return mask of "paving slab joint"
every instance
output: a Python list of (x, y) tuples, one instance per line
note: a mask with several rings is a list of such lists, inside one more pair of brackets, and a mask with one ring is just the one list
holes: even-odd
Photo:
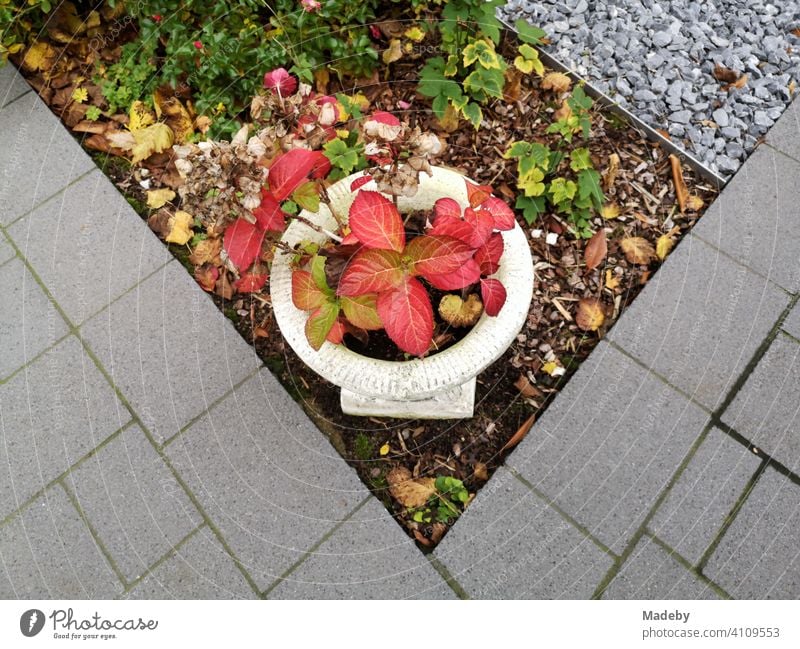
[(700, 581), (711, 588), (719, 596), (723, 599), (731, 600), (733, 597), (717, 584), (703, 574), (697, 569), (685, 558), (656, 535), (648, 530), (646, 534), (652, 541), (658, 545), (674, 559)]

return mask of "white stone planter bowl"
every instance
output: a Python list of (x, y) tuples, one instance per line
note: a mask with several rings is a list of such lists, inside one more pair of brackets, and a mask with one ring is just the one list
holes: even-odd
[[(357, 354), (343, 346), (325, 342), (318, 352), (307, 343), (304, 331), (308, 313), (295, 308), (291, 297), (291, 255), (282, 251), (276, 253), (271, 272), (271, 294), (275, 317), (285, 339), (301, 359), (319, 375), (342, 389), (342, 408), (348, 414), (431, 418), (472, 417), (476, 376), (504, 353), (516, 337), (526, 320), (532, 296), (534, 277), (531, 253), (525, 234), (517, 223), (513, 230), (503, 232), (504, 250), (498, 272), (493, 276), (503, 283), (507, 291), (507, 300), (497, 317), (482, 316), (463, 340), (443, 351), (426, 358), (395, 362), (374, 359)], [(410, 198), (399, 198), (400, 213), (430, 209), (439, 198), (451, 197), (465, 207), (469, 206), (464, 175), (443, 167), (434, 167), (432, 177), (422, 172), (417, 194)], [(351, 182), (363, 175), (357, 173), (334, 184), (328, 190), (331, 207), (345, 221), (355, 196), (350, 190)], [(301, 241), (326, 242), (326, 236), (295, 220), (285, 232), (282, 240), (292, 246)], [(322, 205), (317, 213), (301, 212), (305, 218), (330, 231), (335, 231), (337, 224), (326, 205)], [(375, 182), (369, 182), (359, 189), (375, 190)]]

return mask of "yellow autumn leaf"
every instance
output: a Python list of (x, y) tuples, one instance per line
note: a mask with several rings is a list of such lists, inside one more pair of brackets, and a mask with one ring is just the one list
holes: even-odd
[(601, 208), (601, 216), (605, 219), (609, 220), (617, 218), (620, 214), (620, 210), (619, 206), (615, 203), (608, 203)]
[(129, 119), (127, 127), (129, 131), (134, 132), (150, 125), (154, 123), (155, 117), (152, 111), (141, 101), (138, 100), (133, 102), (129, 110)]
[(147, 158), (154, 153), (160, 153), (172, 146), (174, 139), (173, 131), (165, 124), (159, 122), (132, 132), (136, 144), (132, 148), (132, 163), (135, 164)]
[(390, 451), (390, 447), (388, 443), (387, 443), (383, 445), (382, 445), (379, 450), (379, 454), (382, 456), (387, 456)]
[(659, 237), (656, 243), (655, 250), (659, 260), (663, 261), (669, 253), (674, 245), (673, 239), (667, 234), (666, 234)]
[(48, 71), (54, 64), (57, 57), (56, 51), (48, 42), (37, 41), (26, 52), (22, 62), (22, 67), (32, 72), (39, 71)]
[(398, 466), (391, 470), (386, 477), (391, 496), (405, 507), (411, 509), (423, 507), (436, 492), (435, 485), (435, 479), (431, 477), (414, 478), (407, 467)]
[(75, 88), (70, 96), (72, 100), (78, 103), (84, 103), (88, 98), (88, 91), (84, 88)]
[(147, 207), (153, 209), (157, 209), (161, 207), (167, 202), (172, 200), (176, 195), (174, 191), (168, 188), (162, 188), (160, 189), (147, 191)]
[(401, 43), (400, 39), (390, 39), (389, 46), (382, 54), (382, 59), (385, 64), (389, 64), (402, 58), (403, 55)]
[(459, 125), (459, 114), (457, 109), (448, 103), (443, 117), (439, 118), (438, 122), (442, 129), (449, 133), (451, 133), (457, 130)]
[(623, 252), (630, 263), (639, 265), (650, 263), (656, 257), (656, 253), (651, 243), (645, 239), (640, 237), (629, 237), (622, 240), (620, 244)]
[(483, 306), (480, 300), (476, 294), (471, 293), (465, 301), (458, 295), (450, 294), (443, 296), (438, 307), (439, 315), (447, 322), (456, 327), (461, 327), (470, 326), (477, 322), (483, 311)]
[(163, 118), (167, 125), (174, 132), (174, 141), (178, 143), (184, 143), (194, 130), (194, 123), (188, 111), (177, 97), (168, 95), (158, 89), (153, 93), (153, 101), (156, 115), (159, 119)]
[(165, 239), (168, 242), (183, 245), (187, 243), (191, 238), (193, 234), (191, 228), (193, 217), (187, 212), (179, 210), (175, 214), (170, 220), (170, 231)]
[(542, 366), (542, 370), (548, 374), (552, 376), (557, 371), (558, 367), (557, 363), (553, 361), (549, 361)]
[(704, 202), (702, 198), (696, 195), (689, 195), (687, 202), (687, 208), (694, 211), (698, 211), (702, 209), (704, 205)]
[(596, 331), (601, 327), (605, 320), (605, 314), (602, 303), (596, 298), (582, 298), (579, 302), (575, 321), (578, 327), (585, 331)]
[(611, 269), (606, 269), (605, 282), (606, 287), (612, 290), (617, 288), (620, 284), (620, 280), (618, 276), (614, 273), (613, 273)]
[(415, 42), (421, 42), (425, 37), (425, 33), (417, 26), (413, 26), (404, 32), (405, 37)]
[(549, 89), (557, 93), (567, 92), (570, 88), (572, 84), (570, 77), (565, 74), (558, 72), (551, 72), (544, 76), (541, 85), (542, 89), (548, 90)]

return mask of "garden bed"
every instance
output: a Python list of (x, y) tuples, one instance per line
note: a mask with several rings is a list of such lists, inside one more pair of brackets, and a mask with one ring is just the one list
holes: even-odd
[[(278, 330), (271, 309), (268, 280), (256, 293), (236, 293), (227, 282), (213, 284), (209, 292), (216, 303), (358, 474), (423, 548), (435, 546), (457, 517), (429, 520), (401, 504), (389, 488), (388, 475), (400, 466), (416, 477), (453, 477), (461, 481), (471, 497), (483, 486), (614, 322), (647, 282), (674, 245), (689, 231), (717, 192), (619, 118), (594, 107), (587, 110), (592, 135), (584, 141), (580, 134), (566, 152), (585, 146), (602, 179), (604, 202), (581, 227), (583, 236), (576, 236), (576, 224), (550, 208), (526, 225), (537, 279), (526, 325), (505, 355), (478, 376), (475, 412), (473, 419), (433, 421), (349, 417), (341, 413), (338, 389), (320, 378), (296, 357)], [(429, 49), (439, 47), (435, 37), (429, 37), (399, 59), (382, 65), (371, 79), (353, 85), (320, 75), (316, 83), (323, 94), (360, 92), (372, 111), (387, 111), (416, 126), (436, 133), (447, 145), (435, 163), (457, 169), (478, 183), (493, 186), (499, 196), (512, 203), (520, 194), (517, 159), (504, 155), (514, 142), (536, 142), (561, 147), (563, 135), (547, 131), (563, 104), (558, 93), (542, 87), (542, 75), (510, 74), (502, 97), (483, 102), (480, 128), (474, 129), (464, 120), (446, 124), (431, 109), (431, 99), (418, 93), (418, 80)], [(153, 212), (146, 207), (149, 191), (176, 182), (168, 153), (155, 154), (145, 167), (131, 166), (112, 155), (121, 152), (109, 146), (98, 161), (141, 214), (153, 224)], [(70, 84), (54, 90), (39, 72), (30, 81), (71, 128), (85, 120), (85, 107), (63, 99), (75, 91)], [(521, 47), (515, 35), (504, 31), (496, 51), (512, 61)], [(389, 43), (399, 15), (392, 4), (384, 17), (379, 43)], [(195, 275), (190, 246), (169, 244), (174, 254)], [(104, 132), (98, 127), (86, 140)]]

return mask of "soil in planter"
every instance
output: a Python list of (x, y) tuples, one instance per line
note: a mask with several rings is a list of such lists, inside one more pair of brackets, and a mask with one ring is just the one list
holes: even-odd
[[(393, 468), (405, 467), (416, 477), (453, 476), (463, 481), (470, 494), (476, 493), (545, 408), (629, 303), (657, 270), (659, 258), (643, 264), (629, 262), (621, 248), (622, 239), (636, 236), (654, 245), (668, 233), (676, 244), (701, 215), (702, 209), (678, 211), (668, 155), (619, 118), (594, 110), (591, 140), (574, 146), (588, 146), (598, 171), (607, 171), (613, 153), (620, 159), (614, 185), (606, 190), (607, 199), (621, 207), (618, 219), (594, 218), (593, 228), (608, 230), (608, 252), (602, 264), (587, 272), (585, 265), (586, 242), (569, 237), (563, 217), (549, 212), (527, 230), (536, 269), (535, 290), (526, 325), (507, 353), (478, 377), (475, 416), (467, 421), (409, 421), (344, 416), (340, 411), (339, 390), (310, 371), (285, 343), (272, 317), (268, 283), (261, 293), (213, 299), (310, 416), (419, 545), (428, 549), (439, 541), (453, 522), (422, 523), (390, 496), (386, 477)], [(517, 97), (509, 101), (497, 100), (483, 107), (484, 121), (478, 132), (467, 126), (450, 132), (441, 131), (431, 114), (429, 101), (415, 94), (416, 80), (424, 58), (409, 55), (382, 72), (392, 83), (371, 83), (360, 88), (375, 108), (403, 115), (400, 105), (411, 104), (407, 119), (439, 132), (449, 146), (436, 163), (460, 169), (478, 183), (491, 185), (512, 205), (515, 194), (515, 162), (501, 157), (513, 140), (555, 144), (555, 137), (544, 133), (557, 106), (539, 88), (539, 79), (532, 75), (521, 79)], [(104, 169), (146, 219), (145, 196), (137, 171), (124, 164)], [(582, 300), (597, 300), (603, 311), (604, 323), (595, 331), (582, 331), (577, 322)], [(688, 169), (683, 170), (689, 192), (709, 204), (716, 192)], [(506, 33), (501, 50), (513, 59), (517, 45), (514, 36)], [(366, 348), (395, 349), (373, 334)], [(192, 273), (185, 247), (169, 246)], [(331, 83), (328, 92), (353, 90)], [(45, 94), (59, 114), (62, 108)], [(548, 244), (547, 233), (558, 237)]]

